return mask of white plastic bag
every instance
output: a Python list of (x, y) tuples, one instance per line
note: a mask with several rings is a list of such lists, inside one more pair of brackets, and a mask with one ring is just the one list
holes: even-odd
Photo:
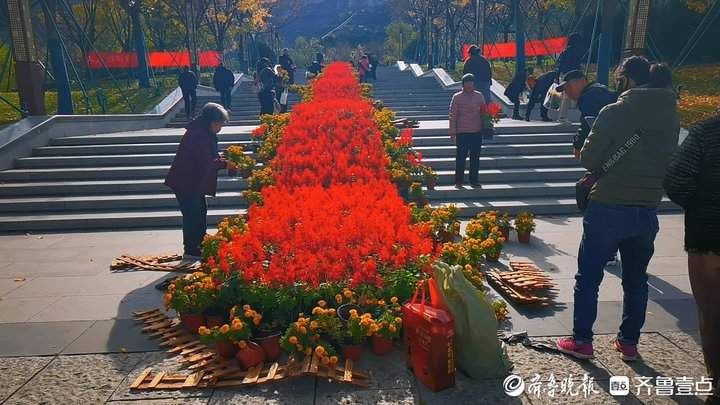
[(562, 93), (557, 92), (556, 88), (558, 87), (558, 83), (553, 83), (546, 94), (543, 104), (544, 107), (550, 110), (559, 110), (562, 98)]
[(288, 90), (286, 89), (281, 93), (280, 102), (281, 105), (287, 105), (288, 103)]

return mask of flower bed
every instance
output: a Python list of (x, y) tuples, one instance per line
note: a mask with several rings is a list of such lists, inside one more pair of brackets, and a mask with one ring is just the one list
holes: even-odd
[[(421, 164), (422, 157), (412, 149), (412, 132), (408, 130), (399, 135), (390, 110), (375, 107), (364, 95), (348, 63), (331, 64), (311, 86), (312, 98), (294, 107), (292, 114), (261, 118), (263, 123), (253, 134), (259, 167), (252, 171), (246, 196), (252, 202), (245, 217), (228, 218), (219, 224), (217, 234), (206, 236), (201, 250), (209, 274), (200, 273), (172, 284), (165, 298), (167, 307), (209, 320), (209, 312), (223, 314), (213, 325), (200, 330), (204, 340), (217, 343), (227, 357), (237, 351), (237, 358), (244, 367), (266, 358), (276, 358), (280, 348), (289, 353), (318, 356), (324, 364), (334, 364), (341, 357), (355, 358), (364, 342), (372, 339), (373, 352), (386, 353), (399, 335), (402, 324), (400, 304), (411, 297), (419, 280), (428, 278), (432, 263), (441, 257), (450, 263), (462, 265), (475, 285), (482, 289), (481, 260), (498, 256), (505, 240), (495, 224), (496, 214), (479, 220), (472, 233), (458, 242), (460, 226), (457, 208), (451, 207), (434, 210), (423, 204), (406, 205), (397, 188), (397, 178), (419, 180), (433, 178), (432, 171)], [(242, 149), (232, 149), (238, 161), (244, 158)], [(423, 190), (415, 184), (413, 197)], [(228, 348), (226, 342), (237, 342), (236, 348)], [(497, 315), (505, 314), (500, 304)]]

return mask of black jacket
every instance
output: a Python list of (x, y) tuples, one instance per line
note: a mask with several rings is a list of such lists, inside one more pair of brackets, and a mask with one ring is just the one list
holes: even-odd
[(220, 91), (221, 89), (225, 89), (233, 87), (234, 83), (234, 77), (233, 73), (229, 69), (225, 68), (218, 67), (215, 71), (213, 78), (213, 84), (216, 90)]
[(506, 89), (504, 93), (513, 103), (519, 102), (519, 97), (522, 92), (526, 89), (526, 75), (524, 71), (519, 74), (517, 74), (512, 78), (511, 82)]
[(195, 74), (191, 71), (187, 71), (181, 73), (178, 78), (178, 84), (182, 91), (186, 91), (195, 89), (198, 85), (198, 80)]
[(283, 69), (289, 72), (293, 70), (294, 70), (294, 64), (293, 60), (289, 56), (281, 55), (279, 58), (279, 63)]
[(261, 93), (267, 93), (276, 90), (278, 78), (274, 71), (270, 67), (265, 67), (260, 71), (259, 76), (259, 80), (262, 84), (262, 88)]
[(558, 73), (554, 71), (550, 71), (538, 77), (529, 97), (530, 100), (533, 100), (543, 102), (546, 95), (549, 89), (552, 85)]
[(685, 247), (688, 252), (701, 254), (708, 253), (720, 254), (720, 114), (703, 122), (691, 129), (690, 133), (676, 153), (669, 167), (664, 183), (665, 190), (671, 200), (685, 209)]
[(587, 137), (590, 132), (591, 128), (583, 117), (597, 117), (602, 109), (607, 105), (613, 103), (617, 100), (617, 95), (609, 90), (606, 86), (598, 83), (589, 83), (580, 96), (577, 103), (579, 109), (581, 113), (581, 125), (577, 133), (574, 138), (573, 145), (574, 149), (582, 149)]
[(465, 63), (463, 70), (463, 74), (472, 73), (475, 77), (475, 82), (488, 82), (492, 80), (492, 70), (490, 64), (487, 59), (480, 55), (471, 56)]
[(557, 63), (558, 72), (560, 76), (572, 70), (579, 70), (581, 66), (581, 59), (585, 51), (576, 45), (570, 45), (562, 52), (558, 58)]

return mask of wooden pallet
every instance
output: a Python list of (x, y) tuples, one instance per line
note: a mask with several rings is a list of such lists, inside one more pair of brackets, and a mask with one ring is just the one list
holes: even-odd
[(184, 330), (177, 320), (168, 318), (166, 314), (158, 309), (133, 313), (135, 318), (144, 323), (143, 332), (160, 339), (160, 346), (167, 348), (168, 356), (181, 356), (180, 365), (190, 370), (191, 374), (170, 374), (162, 372), (153, 372), (152, 368), (145, 369), (131, 384), (131, 389), (140, 390), (168, 390), (198, 388), (236, 387), (263, 384), (300, 376), (313, 375), (341, 383), (365, 387), (369, 386), (369, 374), (354, 369), (352, 360), (347, 359), (343, 367), (337, 366), (323, 366), (317, 356), (305, 356), (301, 362), (294, 355), (289, 358), (287, 364), (273, 363), (266, 365), (262, 364), (246, 371), (237, 366), (235, 362), (225, 361), (211, 348), (198, 341), (196, 336)]
[(128, 270), (135, 269), (149, 271), (154, 271), (177, 272), (190, 273), (201, 270), (201, 265), (169, 265), (164, 263), (181, 260), (182, 256), (178, 255), (151, 256), (143, 257), (136, 257), (127, 255), (123, 255), (113, 260), (110, 266), (111, 270)]
[(511, 261), (510, 266), (513, 271), (504, 272), (496, 271), (491, 271), (486, 273), (486, 277), (490, 284), (516, 303), (523, 304), (547, 306), (551, 303), (548, 297), (535, 295), (537, 291), (546, 291), (556, 287), (549, 276), (548, 276), (532, 262), (524, 261)]

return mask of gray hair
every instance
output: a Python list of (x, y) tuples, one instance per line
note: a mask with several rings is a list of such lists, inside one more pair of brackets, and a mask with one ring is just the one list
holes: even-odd
[(219, 122), (226, 123), (229, 119), (229, 115), (226, 109), (222, 106), (216, 103), (210, 102), (205, 104), (200, 111), (199, 118), (202, 121), (208, 124), (215, 122)]

